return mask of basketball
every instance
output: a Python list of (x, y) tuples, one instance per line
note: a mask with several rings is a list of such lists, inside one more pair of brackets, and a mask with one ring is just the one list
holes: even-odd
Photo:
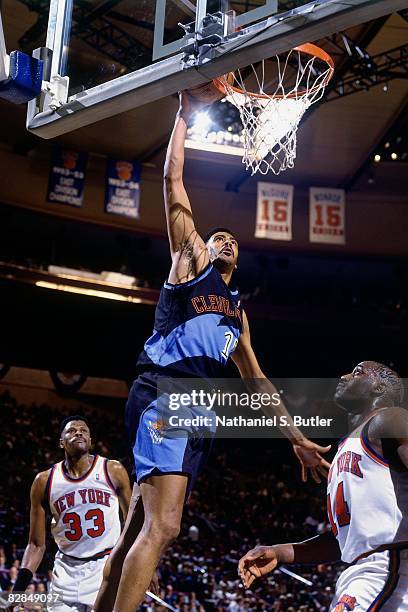
[[(225, 97), (225, 93), (218, 88), (213, 81), (210, 81), (201, 85), (187, 90), (187, 93), (194, 98), (207, 105), (209, 105), (215, 102), (220, 100)], [(230, 71), (227, 75), (223, 75), (220, 79), (221, 80), (225, 79), (231, 86), (234, 82), (234, 73)]]

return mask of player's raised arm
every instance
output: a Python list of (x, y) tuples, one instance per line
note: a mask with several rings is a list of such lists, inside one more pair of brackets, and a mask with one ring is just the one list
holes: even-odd
[(125, 521), (128, 513), (130, 501), (132, 493), (128, 474), (125, 468), (119, 461), (113, 460), (108, 460), (107, 465), (108, 473), (119, 499), (119, 503), (123, 519)]
[[(310, 469), (313, 478), (316, 482), (320, 482), (320, 475), (327, 477), (330, 464), (322, 458), (321, 454), (329, 451), (331, 446), (323, 447), (309, 441), (295, 425), (282, 400), (277, 405), (263, 406), (264, 412), (269, 416), (284, 417), (287, 424), (281, 430), (293, 445), (294, 451), (302, 466), (302, 480), (307, 481), (307, 470)], [(262, 371), (252, 348), (248, 320), (245, 312), (243, 312), (243, 330), (236, 349), (232, 354), (232, 358), (239, 370), (240, 374), (252, 391), (259, 393), (267, 393), (270, 397), (278, 392), (275, 387)]]
[(305, 541), (297, 543), (279, 544), (271, 546), (258, 546), (246, 553), (240, 560), (238, 566), (238, 572), (245, 587), (249, 588), (255, 579), (260, 578), (268, 574), (272, 571), (280, 564), (312, 564), (334, 562), (340, 561), (341, 557), (340, 549), (337, 541), (331, 531)]
[(30, 510), (30, 524), (29, 541), (24, 553), (21, 566), (13, 591), (17, 592), (21, 591), (25, 591), (42, 560), (46, 547), (45, 543), (46, 539), (46, 514), (43, 506), (46, 486), (50, 470), (48, 470), (38, 474), (35, 478), (31, 487), (30, 498), (31, 505)]
[(184, 149), (188, 120), (197, 109), (199, 104), (184, 91), (180, 95), (180, 105), (168, 147), (164, 169), (164, 196), (167, 225), (172, 261), (172, 266), (169, 278), (170, 283), (177, 284), (191, 280), (197, 276), (209, 264), (209, 256), (202, 239), (196, 231), (190, 202), (183, 183)]

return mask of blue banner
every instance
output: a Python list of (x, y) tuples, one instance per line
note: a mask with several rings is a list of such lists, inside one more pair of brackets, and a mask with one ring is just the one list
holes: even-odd
[(54, 147), (52, 156), (47, 195), (47, 201), (51, 203), (58, 203), (78, 207), (82, 206), (86, 170), (88, 154), (84, 152), (79, 152), (69, 149), (62, 149), (58, 147)]
[(121, 160), (107, 159), (107, 167), (105, 197), (105, 212), (138, 219), (139, 217), (140, 191), (140, 164), (137, 162), (132, 162)]

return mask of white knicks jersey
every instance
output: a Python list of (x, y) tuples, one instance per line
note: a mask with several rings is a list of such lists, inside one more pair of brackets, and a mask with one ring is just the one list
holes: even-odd
[(77, 479), (70, 477), (66, 470), (63, 461), (54, 465), (51, 469), (47, 485), (47, 490), (49, 505), (52, 515), (51, 532), (60, 551), (70, 556), (81, 559), (98, 557), (108, 553), (115, 546), (120, 534), (119, 505), (118, 498), (108, 474), (107, 467), (108, 460), (95, 454), (91, 467), (82, 477)]
[[(340, 547), (342, 560), (347, 563), (351, 563), (359, 557), (380, 547), (384, 548), (403, 543), (408, 544), (408, 472), (397, 472), (389, 468), (388, 462), (371, 447), (367, 437), (368, 422), (364, 427), (358, 429), (341, 443), (330, 468), (328, 480), (327, 508), (332, 530), (338, 541)], [(398, 504), (395, 491), (398, 490)]]

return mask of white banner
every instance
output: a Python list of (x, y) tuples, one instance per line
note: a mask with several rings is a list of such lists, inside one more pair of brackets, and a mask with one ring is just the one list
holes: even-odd
[(309, 236), (310, 242), (318, 243), (341, 244), (345, 244), (345, 191), (340, 189), (324, 188), (311, 187), (309, 191)]
[(273, 183), (258, 182), (257, 201), (257, 212), (255, 233), (255, 237), (276, 240), (292, 240), (292, 216), (293, 194), (293, 186)]

